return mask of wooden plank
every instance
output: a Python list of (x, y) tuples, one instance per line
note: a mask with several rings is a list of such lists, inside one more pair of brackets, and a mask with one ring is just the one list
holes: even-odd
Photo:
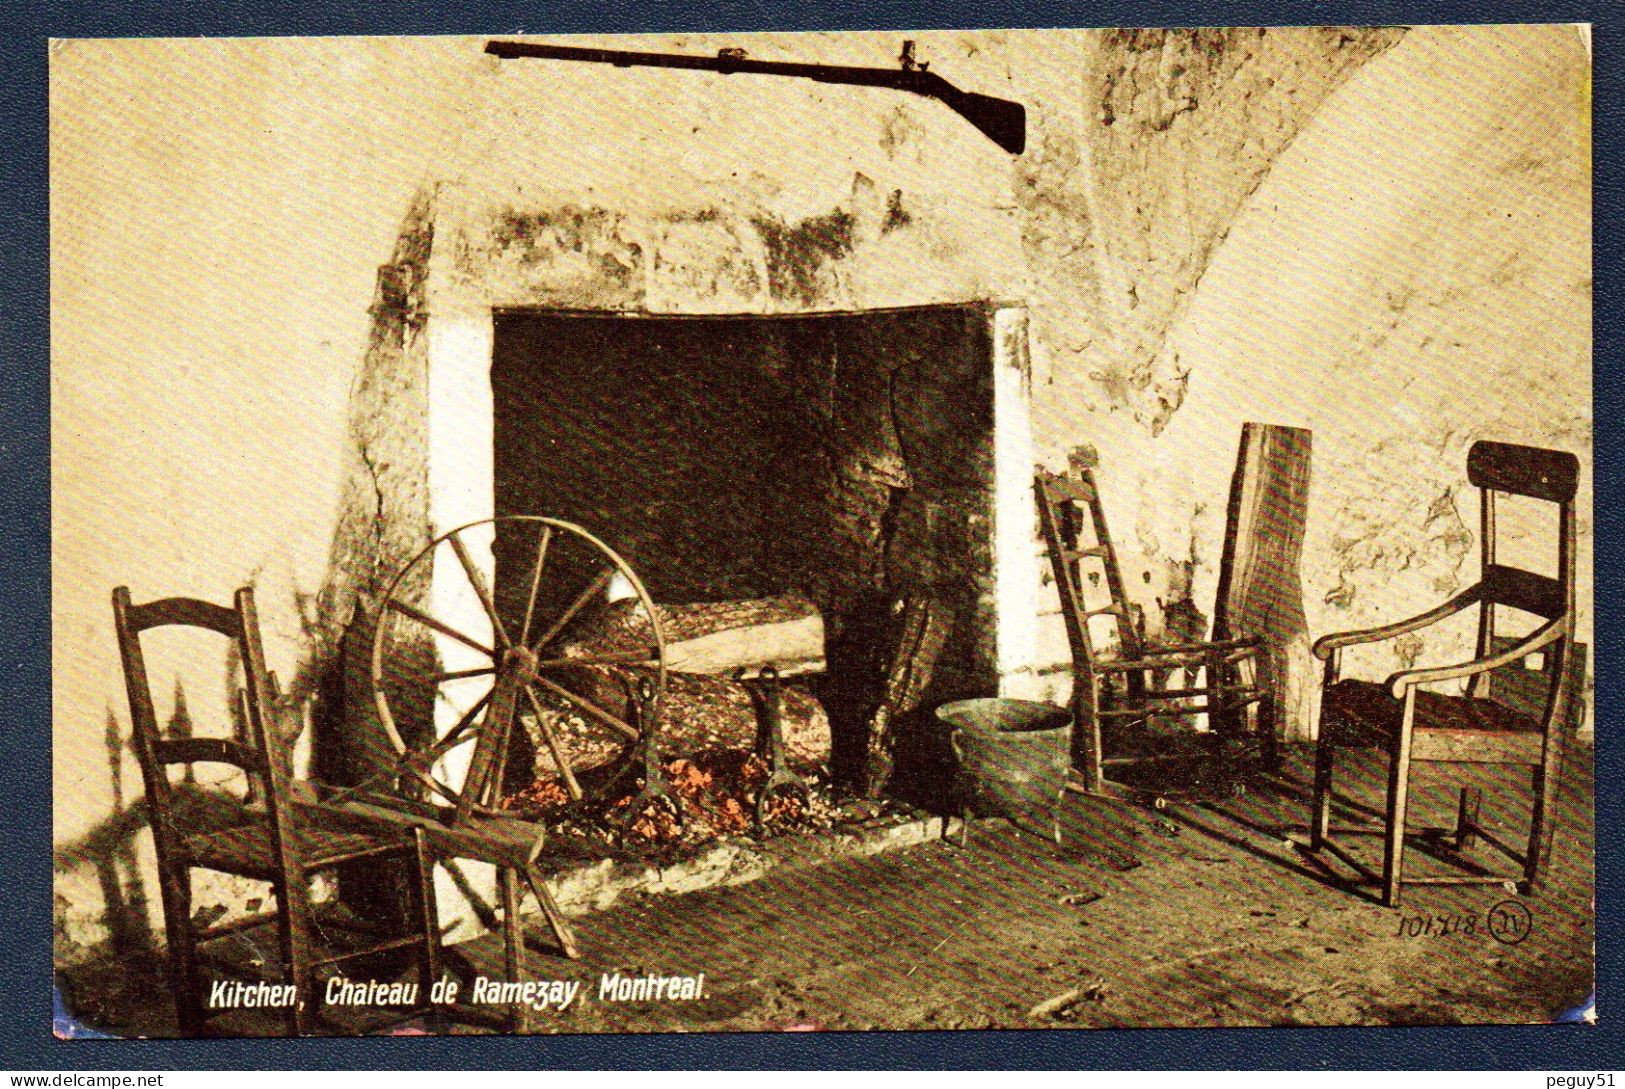
[(1309, 741), (1315, 736), (1320, 690), (1303, 604), (1300, 564), (1306, 526), (1311, 462), (1311, 433), (1304, 429), (1250, 422), (1243, 425), (1241, 444), (1230, 496), (1215, 618), (1215, 638), (1257, 637), (1264, 643), (1260, 685), (1270, 696), (1274, 723), (1260, 723), (1284, 741)]
[(1537, 765), (1541, 764), (1544, 748), (1544, 737), (1537, 733), (1517, 734), (1494, 731), (1456, 729), (1417, 729), (1412, 736), (1411, 759), (1434, 762), (1503, 763)]

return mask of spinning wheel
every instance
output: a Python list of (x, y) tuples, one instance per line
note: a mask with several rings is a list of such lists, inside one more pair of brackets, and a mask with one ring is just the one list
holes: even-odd
[[(665, 644), (656, 608), (641, 580), (621, 556), (585, 529), (565, 521), (537, 516), (507, 516), (466, 524), (433, 540), (397, 573), (380, 606), (371, 657), (371, 681), (381, 725), (401, 757), (399, 773), (455, 807), (459, 821), (472, 814), (497, 815), (506, 755), (516, 717), (530, 715), (573, 801), (585, 794), (576, 773), (588, 762), (598, 766), (638, 755), (649, 762), (666, 678)], [(613, 590), (625, 596), (618, 607), (631, 611), (632, 648), (586, 653), (561, 639), (590, 603), (608, 601)], [(629, 714), (606, 708), (569, 682), (612, 666), (636, 679), (637, 698), (628, 700)], [(426, 722), (404, 732), (396, 711), (438, 708), (442, 702), (462, 710), (453, 726), (437, 738)], [(471, 549), (490, 548), (497, 562), (498, 583), (495, 594)], [(473, 749), (459, 783), (446, 758), (472, 741)], [(466, 617), (483, 614), (486, 625), (449, 617), (450, 612)], [(430, 603), (431, 573), (443, 572)], [(582, 752), (597, 752), (600, 758), (583, 761)]]

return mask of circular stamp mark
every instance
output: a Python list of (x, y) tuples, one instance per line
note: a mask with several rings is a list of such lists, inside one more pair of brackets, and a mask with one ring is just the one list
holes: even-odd
[(1520, 901), (1509, 899), (1497, 903), (1488, 913), (1488, 927), (1493, 938), (1505, 944), (1516, 945), (1526, 939), (1532, 930), (1533, 922), (1531, 911)]

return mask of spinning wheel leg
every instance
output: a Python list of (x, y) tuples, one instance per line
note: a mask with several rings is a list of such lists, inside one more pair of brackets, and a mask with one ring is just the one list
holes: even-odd
[[(526, 968), (526, 955), (519, 909), (520, 891), (518, 871), (510, 867), (503, 867), (498, 871), (503, 914), (504, 969), (508, 982), (523, 983)], [(528, 1008), (524, 1002), (516, 1001), (509, 1005), (509, 1026), (511, 1031), (522, 1034), (529, 1028)]]
[(547, 887), (542, 875), (534, 866), (526, 867), (524, 875), (552, 932), (558, 946), (567, 958), (578, 959), (580, 954), (572, 929)]

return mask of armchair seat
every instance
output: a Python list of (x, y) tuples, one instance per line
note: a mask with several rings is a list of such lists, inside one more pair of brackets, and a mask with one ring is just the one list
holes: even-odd
[[(1472, 759), (1494, 763), (1493, 754), (1503, 747), (1514, 754), (1501, 759), (1511, 762), (1539, 762), (1542, 742), (1542, 724), (1538, 719), (1507, 707), (1493, 699), (1448, 695), (1420, 690), (1416, 692), (1412, 744), (1413, 759), (1449, 759), (1438, 755), (1421, 756), (1423, 748), (1435, 751), (1451, 741), (1472, 742), (1476, 747), (1491, 743)], [(1341, 747), (1387, 748), (1397, 739), (1403, 718), (1404, 703), (1392, 696), (1386, 684), (1346, 678), (1325, 689), (1321, 728), (1328, 743)]]
[[(1232, 781), (1246, 761), (1268, 763), (1274, 759), (1273, 708), (1265, 683), (1267, 658), (1261, 638), (1247, 637), (1159, 646), (1146, 643), (1136, 607), (1129, 598), (1094, 475), (1093, 456), (1079, 453), (1065, 475), (1038, 469), (1035, 487), (1040, 524), (1058, 592), (1072, 660), (1074, 729), (1073, 788), (1100, 797), (1126, 799), (1148, 792), (1147, 780), (1121, 774), (1135, 764), (1151, 770), (1178, 768), (1169, 760), (1197, 755), (1219, 774), (1190, 777), (1186, 783)], [(1189, 727), (1194, 716), (1206, 714), (1210, 729), (1199, 731)], [(1116, 637), (1098, 646), (1101, 629), (1109, 623)]]

